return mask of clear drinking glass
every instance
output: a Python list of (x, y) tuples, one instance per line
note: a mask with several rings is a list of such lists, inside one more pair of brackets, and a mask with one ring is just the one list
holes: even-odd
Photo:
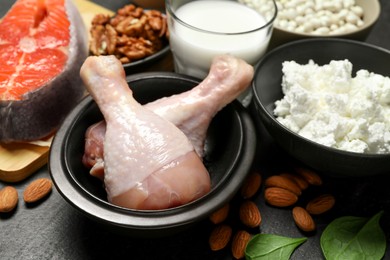
[[(266, 51), (270, 40), (273, 28), (273, 23), (277, 14), (277, 9), (275, 0), (166, 0), (165, 4), (168, 21), (169, 32), (170, 36), (170, 45), (173, 56), (175, 72), (190, 75), (202, 79), (206, 77), (210, 67), (212, 59), (215, 55), (227, 53), (243, 59), (250, 64), (254, 66), (259, 61)], [(248, 87), (248, 91), (239, 98), (244, 105), (249, 104), (251, 96), (250, 91)]]

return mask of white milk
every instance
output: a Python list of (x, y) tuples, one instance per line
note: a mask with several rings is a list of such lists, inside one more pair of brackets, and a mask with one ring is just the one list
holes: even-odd
[(241, 33), (254, 30), (265, 25), (266, 21), (261, 15), (254, 10), (237, 2), (229, 1), (210, 0), (208, 1), (196, 1), (190, 2), (180, 7), (176, 12), (176, 16), (186, 23), (198, 28), (209, 31), (208, 33), (184, 26), (176, 21), (170, 25), (170, 43), (174, 58), (176, 72), (182, 73), (200, 78), (204, 78), (207, 74), (213, 57), (218, 54), (223, 54), (228, 53), (241, 58), (253, 65), (257, 63), (266, 50), (271, 34), (267, 35), (268, 27), (251, 33)]

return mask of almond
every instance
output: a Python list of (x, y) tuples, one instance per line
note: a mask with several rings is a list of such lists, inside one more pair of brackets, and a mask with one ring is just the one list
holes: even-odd
[(41, 199), (50, 193), (52, 188), (52, 183), (50, 179), (46, 178), (41, 178), (35, 180), (28, 185), (24, 191), (23, 197), (25, 202), (28, 203), (32, 203), (37, 201)]
[(283, 173), (279, 175), (285, 177), (286, 177), (294, 181), (295, 181), (298, 186), (302, 191), (307, 189), (309, 185), (309, 183), (304, 179), (300, 176), (296, 174), (290, 173)]
[(307, 232), (314, 231), (316, 227), (315, 223), (312, 217), (311, 216), (304, 208), (300, 207), (294, 207), (292, 211), (293, 217), (294, 220), (299, 229), (300, 229)]
[(245, 254), (245, 250), (248, 243), (251, 238), (251, 236), (248, 232), (244, 230), (239, 230), (234, 236), (232, 240), (232, 244), (231, 249), (232, 254), (235, 259), (240, 259), (244, 258)]
[(247, 226), (251, 228), (258, 227), (260, 224), (262, 219), (261, 216), (260, 212), (257, 206), (254, 202), (247, 200), (240, 205), (239, 212), (239, 217), (242, 223)]
[(241, 188), (241, 195), (244, 199), (248, 199), (252, 197), (256, 194), (260, 187), (261, 186), (262, 178), (261, 174), (257, 172), (252, 172), (254, 173), (249, 174), (245, 180)]
[(0, 190), (0, 212), (6, 213), (11, 211), (17, 206), (18, 202), (18, 193), (16, 189), (14, 187), (10, 186), (7, 186)]
[(313, 185), (318, 186), (322, 185), (322, 180), (320, 176), (315, 172), (309, 169), (300, 167), (296, 167), (295, 170), (298, 174), (306, 180), (309, 184)]
[(265, 189), (265, 198), (266, 202), (273, 206), (282, 207), (292, 206), (294, 204), (298, 201), (298, 196), (294, 193), (288, 190), (282, 188), (276, 187), (269, 187)]
[(299, 196), (300, 194), (301, 196), (301, 190), (294, 180), (293, 182), (291, 179), (290, 179), (286, 177), (278, 175), (268, 177), (265, 181), (265, 187), (277, 187), (285, 189), (290, 191)]
[(229, 211), (230, 207), (229, 203), (227, 203), (221, 208), (216, 211), (209, 216), (210, 221), (214, 224), (219, 224), (223, 222), (227, 218)]
[(226, 247), (226, 246), (229, 242), (232, 234), (232, 229), (230, 226), (226, 225), (217, 225), (213, 230), (209, 238), (209, 245), (211, 249), (211, 250), (216, 251), (220, 250)]
[(317, 215), (324, 213), (329, 210), (333, 207), (335, 203), (335, 199), (333, 195), (327, 194), (323, 194), (325, 195), (321, 195), (309, 201), (307, 205), (306, 204), (306, 209), (310, 214)]

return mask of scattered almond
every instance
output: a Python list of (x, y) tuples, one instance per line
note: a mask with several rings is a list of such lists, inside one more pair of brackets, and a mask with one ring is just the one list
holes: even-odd
[(16, 189), (14, 187), (10, 186), (7, 186), (0, 190), (0, 212), (6, 213), (11, 211), (17, 206), (18, 202), (18, 193)]
[(226, 225), (217, 225), (213, 230), (209, 238), (209, 245), (211, 249), (211, 250), (216, 251), (220, 250), (226, 247), (226, 246), (229, 242), (232, 234), (232, 229), (230, 226)]
[(294, 193), (288, 190), (282, 188), (276, 187), (269, 187), (265, 189), (265, 201), (271, 205), (279, 207), (286, 207), (291, 206), (297, 202), (298, 200), (298, 196)]
[(247, 226), (251, 228), (258, 227), (260, 224), (262, 219), (261, 216), (260, 212), (256, 204), (250, 200), (246, 200), (240, 205), (239, 212), (239, 217), (242, 223)]
[(286, 177), (296, 182), (296, 183), (302, 191), (307, 189), (309, 185), (309, 184), (305, 179), (300, 176), (296, 174), (288, 173), (283, 173), (279, 175), (285, 177)]
[(232, 240), (232, 244), (231, 249), (232, 254), (235, 259), (240, 259), (244, 258), (245, 254), (245, 250), (248, 243), (251, 238), (251, 236), (248, 232), (244, 230), (239, 230), (234, 236)]
[(295, 181), (293, 181), (290, 179), (286, 177), (278, 175), (274, 175), (269, 177), (265, 180), (265, 187), (277, 187), (285, 189), (290, 191), (299, 196), (302, 193), (301, 190)]
[(335, 203), (335, 199), (333, 195), (327, 194), (323, 194), (325, 195), (321, 195), (309, 201), (307, 205), (306, 204), (306, 209), (310, 214), (317, 215), (324, 213), (329, 210), (333, 207)]
[(258, 172), (254, 172), (250, 174), (249, 174), (245, 181), (244, 182), (241, 188), (241, 195), (244, 199), (248, 199), (252, 197), (256, 194), (259, 189), (261, 185), (262, 180), (262, 176)]
[(50, 193), (52, 188), (52, 183), (50, 179), (46, 178), (41, 178), (35, 180), (28, 185), (24, 191), (23, 198), (26, 203), (30, 203), (35, 202), (41, 199)]
[(295, 170), (298, 174), (304, 178), (309, 184), (313, 185), (318, 186), (322, 185), (322, 180), (320, 176), (315, 172), (309, 169), (300, 167), (296, 167)]
[(315, 230), (316, 226), (314, 221), (310, 214), (303, 208), (301, 207), (294, 207), (292, 211), (294, 221), (298, 227), (299, 228), (303, 231), (309, 232)]
[(230, 207), (229, 203), (227, 203), (221, 208), (216, 211), (209, 216), (210, 221), (214, 224), (219, 224), (223, 222), (227, 218), (229, 211)]

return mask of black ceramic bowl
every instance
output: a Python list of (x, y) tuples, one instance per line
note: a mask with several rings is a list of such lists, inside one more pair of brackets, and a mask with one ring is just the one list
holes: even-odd
[[(173, 234), (207, 217), (211, 213), (229, 201), (237, 191), (251, 168), (256, 148), (256, 138), (254, 125), (248, 112), (238, 101), (234, 101), (219, 112), (213, 119), (209, 129), (206, 141), (204, 162), (211, 176), (212, 188), (208, 194), (197, 200), (182, 206), (165, 210), (147, 211), (127, 209), (113, 205), (107, 202), (105, 192), (100, 181), (90, 176), (88, 170), (82, 165), (82, 158), (84, 147), (84, 135), (87, 127), (103, 118), (97, 106), (91, 97), (87, 96), (68, 116), (54, 138), (49, 156), (49, 170), (56, 188), (66, 201), (92, 219), (104, 224), (110, 229), (123, 232), (131, 235), (154, 236)], [(127, 80), (133, 91), (135, 98), (142, 104), (159, 98), (188, 90), (197, 85), (199, 81), (190, 77), (168, 72), (160, 73), (144, 73), (128, 76)]]
[(327, 64), (332, 60), (349, 59), (353, 65), (353, 73), (360, 69), (365, 69), (386, 76), (390, 76), (390, 51), (357, 41), (340, 39), (309, 39), (289, 43), (275, 49), (263, 57), (257, 66), (252, 88), (254, 95), (253, 102), (257, 115), (275, 141), (293, 157), (319, 171), (333, 176), (350, 177), (372, 176), (378, 174), (390, 174), (390, 154), (377, 155), (348, 152), (321, 145), (302, 137), (286, 128), (276, 120), (273, 111), (275, 107), (274, 102), (281, 99), (283, 95), (281, 87), (282, 77), (282, 62), (293, 60), (301, 64), (305, 64), (311, 59), (320, 65)]

